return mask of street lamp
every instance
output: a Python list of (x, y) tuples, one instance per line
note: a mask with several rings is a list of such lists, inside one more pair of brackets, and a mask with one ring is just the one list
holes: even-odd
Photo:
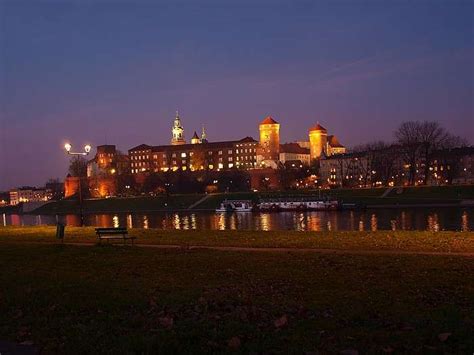
[(72, 146), (70, 143), (66, 143), (64, 146), (65, 150), (66, 150), (67, 154), (72, 155), (80, 155), (85, 156), (89, 154), (91, 150), (91, 145), (87, 144), (84, 147), (84, 152), (71, 152)]
[[(87, 144), (84, 147), (84, 152), (71, 152), (72, 146), (69, 142), (64, 145), (65, 150), (68, 155), (82, 156), (86, 156), (90, 153), (91, 149), (91, 145)], [(83, 177), (79, 176), (79, 194), (80, 216), (80, 226), (82, 227), (84, 224), (83, 208), (82, 189), (82, 178)]]

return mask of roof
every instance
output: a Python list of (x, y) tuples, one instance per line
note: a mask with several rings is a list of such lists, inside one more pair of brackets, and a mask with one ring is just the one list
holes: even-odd
[(301, 147), (299, 144), (295, 143), (287, 143), (285, 144), (281, 144), (280, 147), (280, 152), (283, 153), (303, 154), (310, 154), (310, 149)]
[(114, 145), (100, 145), (96, 147), (98, 153), (115, 153), (116, 151), (116, 146)]
[(254, 143), (258, 142), (251, 137), (246, 137), (240, 140), (227, 141), (215, 142), (204, 142), (198, 145), (194, 144), (170, 145), (166, 145), (156, 146), (150, 147), (153, 152), (176, 151), (180, 151), (202, 149), (208, 149), (229, 148), (229, 149), (233, 148), (234, 144), (241, 143)]
[(128, 150), (131, 151), (144, 150), (148, 150), (152, 148), (152, 146), (145, 144), (141, 144), (139, 145), (134, 147)]
[(344, 147), (338, 140), (336, 136), (332, 135), (328, 136), (328, 142), (330, 146), (334, 148), (338, 147), (340, 148), (344, 148)]
[(199, 139), (199, 137), (196, 132), (195, 130), (194, 133), (194, 134), (191, 139)]
[(278, 124), (278, 122), (274, 120), (271, 116), (267, 116), (260, 124), (260, 125), (269, 124)]
[(252, 137), (248, 136), (238, 141), (240, 143), (254, 143), (258, 142)]
[(311, 127), (309, 131), (322, 131), (327, 132), (327, 130), (322, 126), (321, 126), (318, 122), (315, 126)]

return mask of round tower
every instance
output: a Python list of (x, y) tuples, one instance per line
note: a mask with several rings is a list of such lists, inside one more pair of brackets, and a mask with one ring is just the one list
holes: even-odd
[(310, 158), (311, 160), (315, 159), (319, 159), (324, 152), (325, 154), (327, 142), (327, 130), (318, 123), (314, 127), (310, 128), (309, 132), (310, 152)]
[(275, 162), (279, 160), (280, 144), (280, 138), (279, 134), (280, 124), (273, 119), (272, 117), (268, 116), (259, 124), (260, 139), (258, 159), (257, 160), (261, 162), (268, 161), (275, 161)]

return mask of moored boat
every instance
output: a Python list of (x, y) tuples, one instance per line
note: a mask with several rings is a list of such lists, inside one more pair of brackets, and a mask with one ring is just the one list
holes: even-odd
[(231, 212), (251, 212), (253, 208), (253, 205), (251, 200), (224, 200), (216, 210), (216, 212), (220, 213)]
[(304, 197), (302, 198), (292, 198), (270, 199), (264, 199), (260, 201), (257, 205), (258, 209), (264, 211), (284, 211), (307, 210), (311, 211), (324, 210), (336, 210), (341, 206), (337, 200), (317, 199)]

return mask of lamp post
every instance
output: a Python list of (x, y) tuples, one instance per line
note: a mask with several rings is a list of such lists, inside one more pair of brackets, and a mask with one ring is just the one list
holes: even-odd
[[(72, 146), (70, 143), (66, 143), (64, 147), (68, 155), (83, 156), (87, 156), (90, 152), (92, 147), (88, 144), (84, 146), (84, 152), (71, 152)], [(82, 189), (82, 178), (83, 177), (79, 176), (79, 195), (80, 215), (80, 226), (82, 227), (84, 224), (83, 208)]]

